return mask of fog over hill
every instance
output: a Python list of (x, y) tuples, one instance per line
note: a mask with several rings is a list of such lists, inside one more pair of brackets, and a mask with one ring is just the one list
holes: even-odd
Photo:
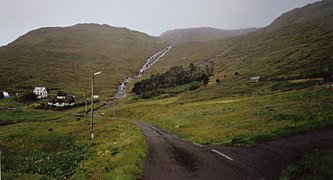
[(225, 82), (233, 81), (238, 82), (243, 81), (248, 82), (248, 77), (255, 76), (260, 76), (265, 79), (270, 80), (306, 78), (313, 77), (326, 77), (333, 74), (333, 10), (333, 1), (329, 0), (324, 0), (291, 11), (284, 14), (278, 18), (269, 26), (243, 36), (229, 37), (207, 42), (189, 42), (176, 45), (169, 54), (165, 57), (166, 59), (162, 61), (152, 68), (149, 72), (152, 74), (166, 70), (172, 66), (179, 65), (186, 67), (191, 63), (207, 65), (206, 64), (213, 63), (215, 68), (215, 76), (210, 80), (213, 82), (218, 78)]
[(233, 30), (225, 30), (207, 27), (203, 27), (199, 28), (194, 28), (180, 29), (170, 30), (163, 33), (160, 36), (163, 41), (168, 43), (170, 44), (174, 44), (188, 42), (203, 42), (208, 41), (225, 38), (226, 37), (245, 35), (251, 32), (253, 32), (257, 30), (257, 28), (252, 28)]

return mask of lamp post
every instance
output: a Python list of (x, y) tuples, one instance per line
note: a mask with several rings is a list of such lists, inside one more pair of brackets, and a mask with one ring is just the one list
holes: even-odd
[(100, 71), (95, 73), (94, 73), (92, 77), (91, 92), (91, 124), (90, 133), (91, 139), (93, 142), (94, 136), (94, 128), (93, 124), (94, 104), (94, 99), (93, 101), (94, 95), (94, 77), (102, 72)]

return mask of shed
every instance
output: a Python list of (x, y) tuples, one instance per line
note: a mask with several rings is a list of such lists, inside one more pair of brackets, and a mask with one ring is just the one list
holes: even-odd
[(254, 76), (256, 77), (251, 77), (250, 80), (251, 83), (256, 83), (260, 81), (260, 76)]
[(8, 92), (1, 92), (3, 93), (3, 97), (6, 98), (10, 98), (10, 96)]

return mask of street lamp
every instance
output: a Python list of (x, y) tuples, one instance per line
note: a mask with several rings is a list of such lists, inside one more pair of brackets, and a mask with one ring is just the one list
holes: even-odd
[(90, 131), (91, 139), (93, 142), (94, 136), (94, 132), (93, 119), (94, 103), (94, 99), (93, 101), (94, 95), (94, 77), (102, 72), (100, 71), (95, 73), (94, 73), (92, 77), (91, 92), (91, 126)]

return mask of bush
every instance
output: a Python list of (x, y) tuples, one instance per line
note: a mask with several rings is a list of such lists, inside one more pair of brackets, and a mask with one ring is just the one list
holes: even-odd
[(177, 87), (193, 83), (193, 82), (197, 81), (196, 83), (192, 84), (190, 90), (193, 90), (199, 88), (201, 84), (200, 82), (206, 86), (209, 82), (209, 77), (214, 75), (213, 72), (213, 67), (207, 66), (203, 69), (191, 63), (188, 70), (184, 70), (183, 66), (173, 66), (167, 71), (163, 73), (154, 74), (149, 78), (135, 83), (132, 91), (137, 95), (141, 95), (142, 98), (147, 98), (159, 95), (171, 88), (177, 88)]
[(189, 86), (189, 91), (192, 91), (197, 89), (200, 88), (200, 82), (196, 81), (194, 81), (193, 83), (192, 81), (190, 88)]
[(37, 99), (37, 95), (32, 92), (28, 92), (22, 95), (18, 98), (18, 101), (22, 102), (26, 102), (35, 101)]

